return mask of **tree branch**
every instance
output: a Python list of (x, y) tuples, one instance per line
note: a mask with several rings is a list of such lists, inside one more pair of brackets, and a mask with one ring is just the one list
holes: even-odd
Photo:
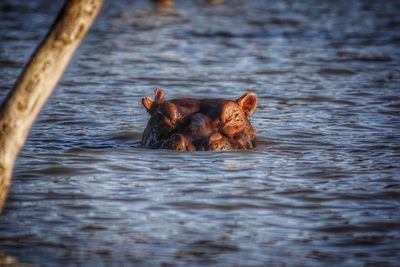
[(44, 104), (56, 86), (64, 72), (71, 58), (99, 12), (104, 0), (67, 0), (46, 37), (42, 43), (40, 44), (22, 73), (13, 89), (7, 97), (0, 108), (0, 212), (2, 211), (5, 203), (9, 188), (13, 168), (18, 154), (24, 144), (33, 123)]

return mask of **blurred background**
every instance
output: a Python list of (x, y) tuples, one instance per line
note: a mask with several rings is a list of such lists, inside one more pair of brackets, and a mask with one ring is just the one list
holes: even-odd
[[(0, 251), (17, 261), (44, 266), (63, 266), (68, 265), (101, 266), (129, 265), (138, 266), (328, 266), (397, 266), (400, 259), (400, 51), (400, 1), (290, 1), (227, 0), (223, 1), (169, 1), (165, 2), (114, 0), (106, 2), (100, 14), (38, 119), (18, 160), (6, 209), (0, 219)], [(140, 149), (139, 142), (148, 117), (140, 102), (142, 97), (152, 94), (155, 87), (164, 88), (167, 98), (186, 97), (238, 98), (248, 89), (259, 95), (259, 106), (251, 120), (258, 133), (256, 149), (249, 151), (181, 153), (173, 151)], [(64, 1), (44, 1), (1, 0), (0, 5), (0, 102), (7, 95), (31, 55), (50, 27)]]

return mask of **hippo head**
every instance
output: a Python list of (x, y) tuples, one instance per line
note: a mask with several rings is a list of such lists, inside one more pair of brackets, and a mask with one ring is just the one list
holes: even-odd
[(164, 93), (161, 89), (157, 88), (154, 90), (155, 96), (155, 100), (149, 97), (143, 98), (141, 102), (151, 116), (145, 129), (142, 138), (142, 143), (145, 147), (150, 148), (157, 146), (160, 146), (160, 142), (169, 137), (176, 129), (178, 125), (180, 120), (182, 119), (182, 115), (177, 106), (171, 102), (164, 101)]
[(143, 105), (151, 116), (143, 133), (142, 140), (142, 145), (147, 148), (164, 148), (182, 151), (211, 150), (248, 149), (253, 147), (256, 132), (249, 121), (249, 117), (254, 113), (257, 105), (257, 97), (255, 93), (249, 92), (245, 94), (237, 100), (211, 99), (174, 99), (168, 101), (164, 100), (164, 92), (158, 88), (154, 90), (155, 96), (155, 101), (148, 96), (142, 100)]

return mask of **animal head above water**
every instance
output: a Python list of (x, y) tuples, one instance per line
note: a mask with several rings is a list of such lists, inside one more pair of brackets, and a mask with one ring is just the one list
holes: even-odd
[(146, 97), (142, 99), (142, 104), (151, 116), (143, 133), (142, 138), (142, 146), (146, 148), (161, 148), (181, 151), (212, 150), (249, 149), (254, 148), (254, 140), (257, 133), (249, 121), (249, 117), (253, 114), (257, 106), (257, 95), (252, 92), (248, 92), (236, 100), (214, 99), (197, 99), (189, 98), (165, 100), (165, 95), (162, 89), (156, 88), (154, 91), (155, 97), (154, 101), (151, 97)]

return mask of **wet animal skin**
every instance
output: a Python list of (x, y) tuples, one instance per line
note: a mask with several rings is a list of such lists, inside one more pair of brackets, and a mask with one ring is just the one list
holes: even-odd
[(249, 117), (253, 114), (257, 106), (257, 95), (252, 92), (248, 92), (236, 100), (214, 99), (195, 99), (191, 98), (179, 99), (165, 100), (165, 95), (163, 89), (157, 88), (154, 91), (155, 97), (154, 101), (151, 97), (146, 97), (142, 99), (142, 104), (151, 116), (143, 133), (141, 143), (144, 148), (160, 149), (170, 149), (180, 151), (217, 150), (250, 149), (254, 147), (254, 142), (256, 135), (256, 131), (249, 121)]

